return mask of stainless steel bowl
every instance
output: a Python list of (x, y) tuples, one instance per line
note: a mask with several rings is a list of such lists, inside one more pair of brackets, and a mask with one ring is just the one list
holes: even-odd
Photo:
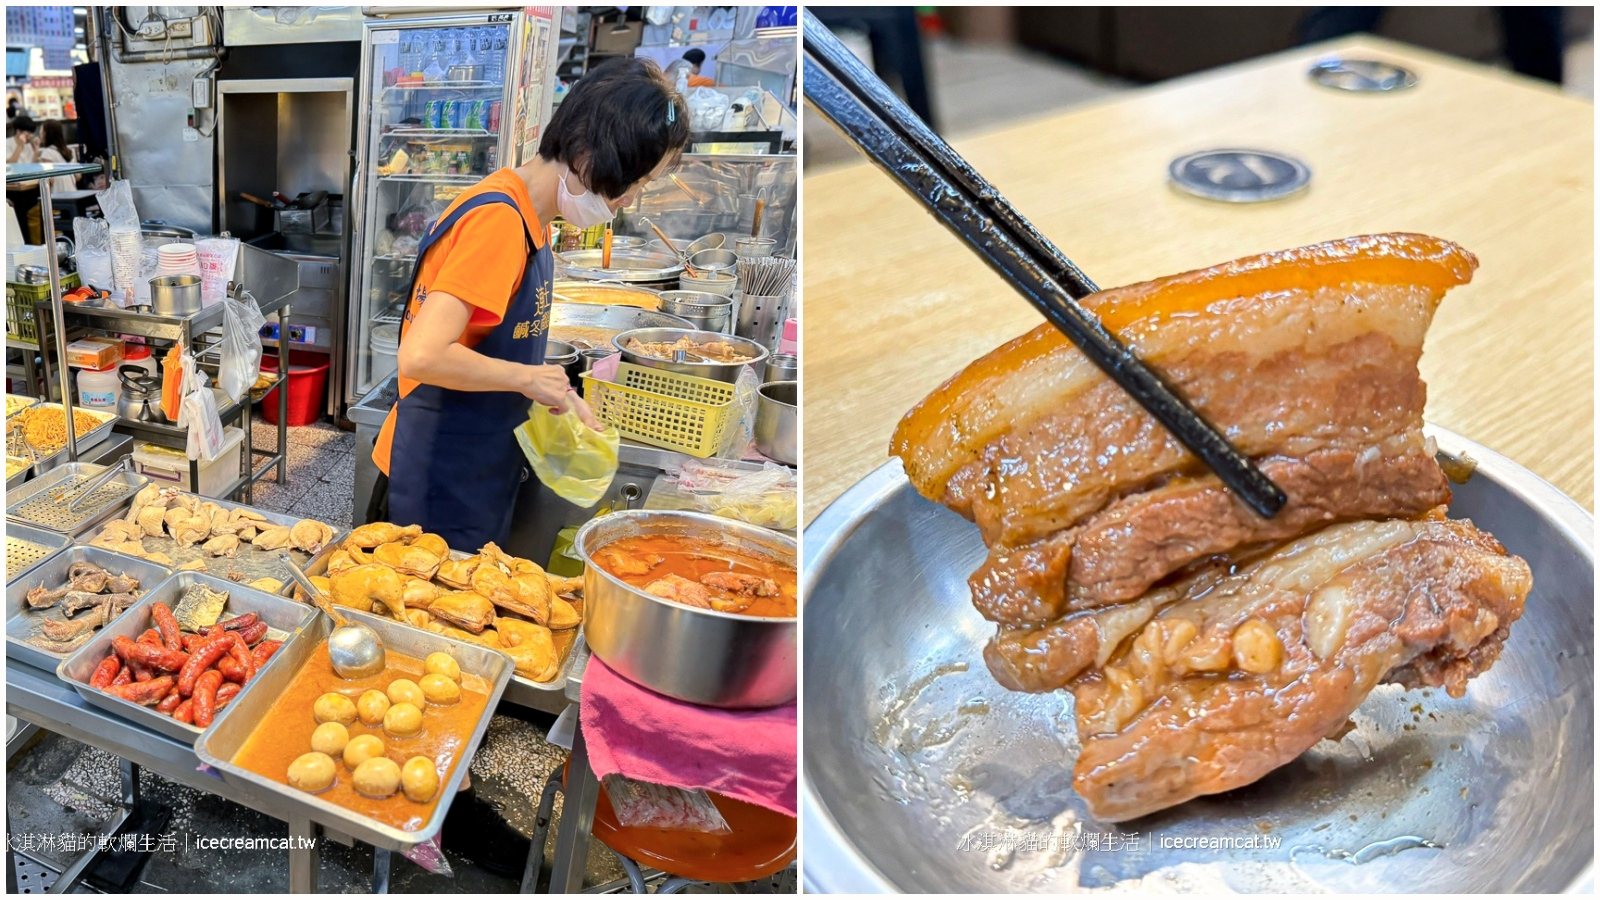
[(676, 288), (678, 279), (684, 269), (682, 262), (669, 254), (661, 254), (645, 250), (613, 250), (610, 267), (603, 266), (603, 250), (590, 249), (556, 253), (556, 274), (564, 278), (599, 281), (619, 281), (630, 285), (663, 288)]
[[(645, 328), (617, 334), (613, 342), (626, 362), (649, 367), (736, 384), (742, 368), (747, 365), (756, 367), (759, 372), (769, 350), (754, 341), (720, 333), (672, 328)], [(754, 357), (745, 363), (679, 362), (659, 359), (632, 351), (625, 345), (630, 338), (647, 343), (672, 342), (686, 335), (697, 343), (725, 342), (731, 345), (741, 352)]]
[(631, 510), (594, 518), (578, 531), (573, 545), (585, 564), (585, 638), (594, 655), (624, 677), (665, 695), (696, 704), (727, 708), (760, 708), (790, 703), (797, 695), (798, 619), (753, 617), (689, 607), (653, 596), (603, 571), (592, 559), (596, 550), (625, 537), (648, 535), (680, 535), (722, 543), (741, 552), (772, 558), (790, 566), (796, 564), (795, 540), (763, 528), (703, 513)]
[(775, 353), (770, 356), (766, 362), (763, 381), (767, 382), (780, 381), (797, 381), (799, 372), (799, 357), (793, 354)]
[[(1441, 429), (1428, 429), (1442, 448), (1477, 459), (1477, 474), (1452, 490), (1451, 515), (1469, 518), (1531, 564), (1535, 585), (1498, 661), (1456, 701), (1441, 692), (1379, 687), (1356, 712), (1352, 734), (1320, 745), (1255, 784), (1120, 825), (1096, 822), (1070, 787), (1078, 743), (1070, 695), (1005, 692), (988, 674), (980, 649), (994, 628), (973, 609), (966, 579), (987, 554), (974, 526), (912, 490), (897, 462), (883, 467), (844, 494), (805, 530), (802, 589), (805, 605), (805, 777), (802, 781), (807, 890), (815, 893), (1068, 891), (1098, 889), (1221, 892), (1558, 892), (1593, 878), (1593, 517), (1559, 491), (1505, 457)], [(1181, 848), (1184, 841), (1272, 836), (1273, 849)]]
[(707, 272), (725, 274), (731, 274), (736, 270), (738, 259), (736, 252), (729, 249), (719, 248), (698, 251), (688, 258), (689, 264), (696, 270), (703, 274)]
[(754, 439), (758, 449), (766, 456), (778, 462), (792, 466), (799, 463), (797, 410), (798, 404), (798, 381), (779, 381), (763, 384), (758, 391), (758, 408), (754, 431)]
[(198, 312), (202, 309), (201, 292), (201, 279), (194, 275), (180, 274), (156, 276), (150, 279), (152, 308), (156, 314), (167, 316), (187, 316)]
[(722, 295), (699, 291), (678, 290), (661, 292), (662, 311), (687, 320), (694, 328), (705, 331), (726, 332), (732, 320), (732, 299)]
[(657, 327), (671, 327), (692, 330), (693, 326), (686, 320), (677, 316), (631, 306), (618, 306), (583, 303), (569, 303), (557, 302), (552, 305), (550, 328), (551, 338), (575, 344), (580, 340), (591, 342), (599, 336), (595, 331), (605, 332), (604, 338), (609, 348), (616, 334), (635, 329)]

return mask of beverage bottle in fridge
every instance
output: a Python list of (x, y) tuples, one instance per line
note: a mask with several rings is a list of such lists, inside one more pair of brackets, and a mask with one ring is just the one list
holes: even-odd
[(475, 100), (470, 102), (464, 125), (465, 129), (479, 130), (483, 130), (483, 115), (484, 103), (480, 100)]
[(498, 100), (494, 100), (489, 103), (487, 129), (492, 133), (498, 134), (500, 129), (501, 117), (502, 101)]

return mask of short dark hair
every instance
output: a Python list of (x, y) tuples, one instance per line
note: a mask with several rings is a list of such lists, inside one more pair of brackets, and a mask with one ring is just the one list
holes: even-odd
[(547, 161), (561, 161), (577, 173), (585, 186), (611, 200), (623, 196), (635, 183), (649, 175), (665, 160), (677, 158), (687, 146), (690, 134), (688, 105), (669, 84), (654, 61), (638, 57), (618, 57), (604, 61), (584, 75), (557, 108), (540, 143), (539, 156)]
[(693, 48), (682, 54), (682, 59), (694, 65), (698, 66), (703, 64), (706, 58), (705, 52), (699, 48)]
[(20, 114), (13, 119), (16, 130), (23, 131), (38, 131), (38, 124), (30, 117), (25, 114)]

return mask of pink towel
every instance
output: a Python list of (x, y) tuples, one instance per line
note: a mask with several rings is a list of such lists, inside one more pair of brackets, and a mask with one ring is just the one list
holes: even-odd
[(704, 789), (794, 817), (797, 809), (797, 705), (750, 711), (711, 708), (678, 701), (639, 686), (614, 672), (595, 656), (590, 658), (584, 675), (580, 716), (591, 766), (599, 778), (616, 772), (632, 779), (691, 790)]

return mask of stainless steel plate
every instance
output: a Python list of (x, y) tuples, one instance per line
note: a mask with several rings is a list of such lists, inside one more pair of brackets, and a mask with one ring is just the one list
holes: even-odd
[(149, 592), (170, 576), (170, 571), (160, 565), (98, 548), (78, 545), (69, 547), (51, 556), (24, 576), (7, 584), (6, 655), (53, 672), (69, 654), (59, 654), (25, 643), (28, 639), (38, 636), (45, 619), (64, 619), (58, 607), (46, 610), (33, 610), (27, 605), (26, 594), (35, 587), (57, 588), (65, 584), (72, 564), (83, 562), (95, 564), (114, 574), (125, 574), (138, 578), (140, 591)]
[(108, 469), (105, 465), (78, 462), (62, 464), (27, 483), (16, 491), (7, 493), (7, 519), (68, 535), (77, 535), (127, 509), (134, 494), (151, 480), (147, 476), (125, 471), (99, 487), (74, 510), (70, 504), (79, 497), (74, 493), (58, 503), (53, 497), (86, 486)]
[(233, 760), (277, 698), (287, 689), (319, 643), (325, 641), (333, 626), (327, 616), (319, 614), (274, 656), (276, 664), (252, 681), (251, 688), (223, 709), (195, 747), (199, 759), (217, 771), (225, 781), (248, 785), (252, 791), (264, 790), (278, 796), (285, 806), (341, 833), (384, 849), (403, 850), (433, 836), (439, 830), (514, 669), (510, 658), (488, 648), (420, 630), (377, 616), (346, 609), (340, 612), (373, 628), (389, 650), (420, 659), (435, 651), (447, 652), (456, 659), (462, 671), (483, 677), (491, 688), (487, 704), (468, 740), (462, 745), (459, 760), (440, 787), (440, 799), (427, 822), (417, 831), (407, 833), (234, 764)]
[[(580, 649), (584, 644), (584, 629), (587, 622), (580, 622), (574, 640), (559, 668), (558, 674), (549, 682), (538, 682), (516, 674), (514, 668), (504, 696), (505, 701), (514, 705), (550, 712), (559, 713), (569, 704), (565, 694), (569, 674)], [(320, 555), (305, 571), (308, 576), (325, 576), (330, 552)], [(394, 625), (424, 634), (433, 634), (422, 629), (418, 629), (408, 623), (385, 618)], [(474, 555), (460, 550), (451, 550), (451, 559), (465, 559)], [(588, 605), (585, 599), (583, 612), (586, 620)], [(497, 608), (496, 615), (503, 614)]]
[(15, 523), (7, 522), (6, 529), (7, 561), (6, 568), (8, 585), (30, 573), (35, 567), (43, 563), (53, 554), (71, 545), (73, 540), (67, 536)]
[[(114, 637), (121, 636), (135, 639), (152, 625), (149, 608), (156, 602), (162, 602), (173, 608), (192, 585), (202, 584), (214, 591), (227, 591), (229, 596), (222, 616), (226, 618), (253, 612), (269, 625), (268, 638), (286, 641), (319, 615), (314, 608), (282, 597), (251, 589), (201, 572), (180, 572), (164, 580), (109, 625), (100, 629), (95, 638), (61, 662), (57, 670), (58, 677), (73, 686), (86, 702), (185, 743), (194, 743), (204, 730), (182, 723), (153, 709), (118, 698), (87, 685), (96, 667), (111, 653)], [(279, 650), (224, 710), (244, 701), (259, 685), (267, 681), (282, 664), (280, 659), (287, 645)]]
[[(1069, 694), (1011, 694), (992, 681), (979, 650), (994, 629), (973, 609), (965, 579), (986, 556), (976, 528), (916, 494), (895, 462), (848, 490), (807, 529), (804, 542), (805, 876), (807, 891), (1070, 891), (1109, 887), (1135, 891), (1554, 892), (1593, 879), (1593, 516), (1508, 458), (1440, 429), (1430, 429), (1442, 448), (1477, 459), (1477, 474), (1455, 490), (1451, 514), (1471, 519), (1529, 562), (1536, 585), (1499, 661), (1456, 701), (1437, 691), (1380, 687), (1355, 714), (1356, 729), (1339, 742), (1326, 741), (1252, 785), (1116, 826), (1091, 819), (1070, 785), (1078, 744)], [(1230, 841), (1230, 850), (1196, 843)]]
[[(172, 559), (174, 570), (186, 563), (199, 559), (205, 561), (207, 573), (235, 584), (271, 576), (283, 583), (277, 594), (292, 597), (292, 577), (279, 558), (283, 550), (259, 550), (247, 542), (241, 542), (236, 558), (207, 556), (198, 544), (180, 548), (168, 534), (159, 537), (145, 536), (141, 542), (147, 553), (162, 552)], [(247, 509), (259, 514), (272, 524), (292, 526), (303, 519), (301, 518), (216, 498), (200, 497), (202, 501), (215, 503), (225, 509)], [(348, 530), (335, 529), (334, 537), (315, 555), (292, 549), (288, 551), (296, 564), (305, 569), (333, 552), (348, 534)], [(90, 543), (99, 533), (99, 529), (82, 534), (80, 541)], [(237, 583), (230, 575), (240, 577)]]

